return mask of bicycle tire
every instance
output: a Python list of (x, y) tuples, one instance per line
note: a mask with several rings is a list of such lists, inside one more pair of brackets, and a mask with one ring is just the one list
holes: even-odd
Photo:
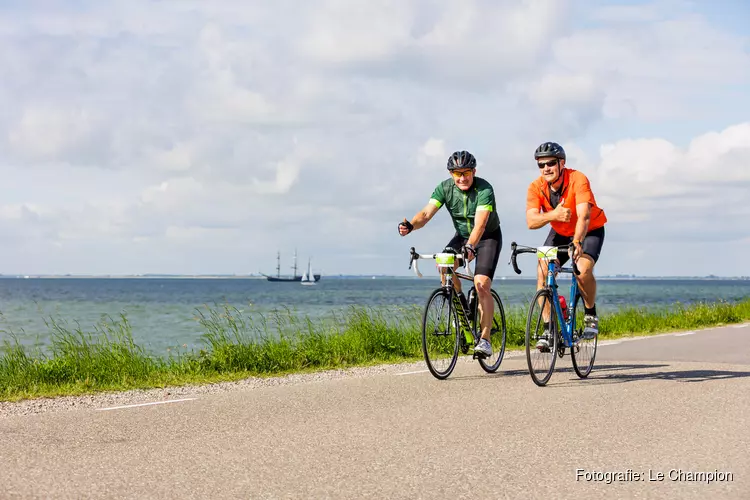
[[(501, 364), (505, 353), (507, 333), (506, 320), (503, 305), (499, 296), (494, 289), (490, 289), (494, 302), (493, 324), (491, 330), (491, 343), (493, 350), (493, 355), (491, 359), (497, 357), (494, 361), (488, 362), (487, 358), (478, 358), (479, 365), (488, 373), (495, 373)], [(475, 298), (472, 314), (472, 327), (474, 331), (478, 331), (480, 327), (479, 310), (479, 301)], [(473, 287), (469, 294), (476, 293)], [(495, 353), (495, 349), (499, 344), (499, 350)], [(495, 336), (499, 334), (499, 339)], [(498, 315), (500, 319), (498, 323)]]
[(581, 360), (585, 359), (580, 353), (585, 345), (590, 345), (582, 343), (589, 342), (581, 339), (583, 332), (583, 314), (579, 319), (577, 315), (579, 307), (579, 302), (582, 302), (582, 297), (578, 294), (574, 302), (573, 315), (576, 319), (576, 333), (579, 340), (575, 346), (571, 349), (571, 354), (574, 371), (581, 378), (586, 378), (591, 372), (593, 368), (596, 356), (598, 343), (598, 333), (593, 340), (593, 349), (585, 350), (590, 353), (590, 359), (586, 362), (579, 364), (579, 355)]
[[(533, 298), (528, 312), (525, 337), (527, 363), (530, 375), (535, 384), (541, 387), (545, 386), (548, 382), (553, 374), (557, 358), (558, 330), (558, 325), (556, 311), (552, 300), (553, 296), (549, 289), (544, 288), (537, 291)], [(537, 349), (536, 344), (530, 345), (537, 340), (536, 329), (533, 340), (531, 330), (534, 323), (538, 329), (542, 317), (543, 306), (538, 303), (542, 297), (550, 306), (550, 325), (548, 342), (552, 342), (549, 346), (550, 361), (546, 371), (540, 371), (540, 376), (537, 374), (532, 361), (532, 352), (536, 354)], [(534, 314), (537, 309), (540, 317), (535, 321), (535, 315)]]
[[(422, 320), (422, 348), (425, 361), (430, 372), (435, 378), (442, 380), (447, 378), (455, 368), (458, 357), (459, 345), (459, 331), (455, 330), (451, 339), (451, 328), (455, 328), (458, 323), (456, 312), (452, 305), (452, 300), (451, 293), (442, 288), (438, 288), (431, 293), (424, 310)], [(436, 325), (432, 332), (428, 332), (428, 325), (430, 309), (437, 299), (442, 299), (441, 312), (441, 319), (443, 311), (447, 312), (445, 319), (446, 330), (439, 333)], [(447, 355), (452, 348), (451, 357), (447, 367), (443, 370), (436, 368), (430, 360), (437, 361), (437, 357), (432, 358), (429, 351), (432, 344)], [(439, 337), (444, 337), (447, 339), (443, 342), (439, 341)], [(436, 337), (433, 337), (428, 333), (434, 333)]]

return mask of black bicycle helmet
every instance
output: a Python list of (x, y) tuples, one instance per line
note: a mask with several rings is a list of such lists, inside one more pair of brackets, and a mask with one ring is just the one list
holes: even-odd
[(534, 157), (536, 159), (547, 157), (553, 157), (564, 160), (566, 159), (566, 155), (564, 149), (558, 144), (554, 142), (545, 142), (538, 147), (535, 152)]
[(456, 151), (450, 156), (448, 160), (447, 165), (448, 170), (462, 169), (466, 169), (468, 168), (472, 169), (476, 168), (476, 159), (470, 152), (466, 151)]

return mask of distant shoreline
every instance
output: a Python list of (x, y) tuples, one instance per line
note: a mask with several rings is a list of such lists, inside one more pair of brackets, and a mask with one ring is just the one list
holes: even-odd
[[(132, 275), (22, 275), (10, 274), (6, 275), (0, 274), (0, 279), (94, 279), (221, 279), (266, 280), (266, 276), (250, 275), (237, 275), (211, 274), (189, 275), (154, 274)], [(597, 280), (637, 281), (642, 280), (683, 280), (724, 281), (750, 281), (750, 276), (650, 276), (606, 275), (604, 276), (597, 276)], [(417, 279), (411, 275), (325, 275), (321, 278), (327, 280), (348, 279)], [(515, 280), (536, 280), (535, 276), (497, 276), (494, 281)]]

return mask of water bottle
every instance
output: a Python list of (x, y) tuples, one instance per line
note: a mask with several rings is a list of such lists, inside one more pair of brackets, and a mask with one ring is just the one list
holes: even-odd
[(559, 299), (560, 306), (562, 310), (564, 321), (568, 321), (569, 314), (568, 311), (566, 301), (564, 296), (560, 295), (559, 296), (558, 295)]

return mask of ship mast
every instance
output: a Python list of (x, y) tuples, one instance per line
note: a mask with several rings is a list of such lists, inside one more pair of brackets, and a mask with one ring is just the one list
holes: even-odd
[(280, 277), (280, 251), (277, 251), (277, 264), (276, 268), (277, 272), (277, 277)]
[(294, 270), (293, 277), (296, 278), (297, 274), (297, 251), (295, 247), (294, 257), (294, 261), (293, 270)]

